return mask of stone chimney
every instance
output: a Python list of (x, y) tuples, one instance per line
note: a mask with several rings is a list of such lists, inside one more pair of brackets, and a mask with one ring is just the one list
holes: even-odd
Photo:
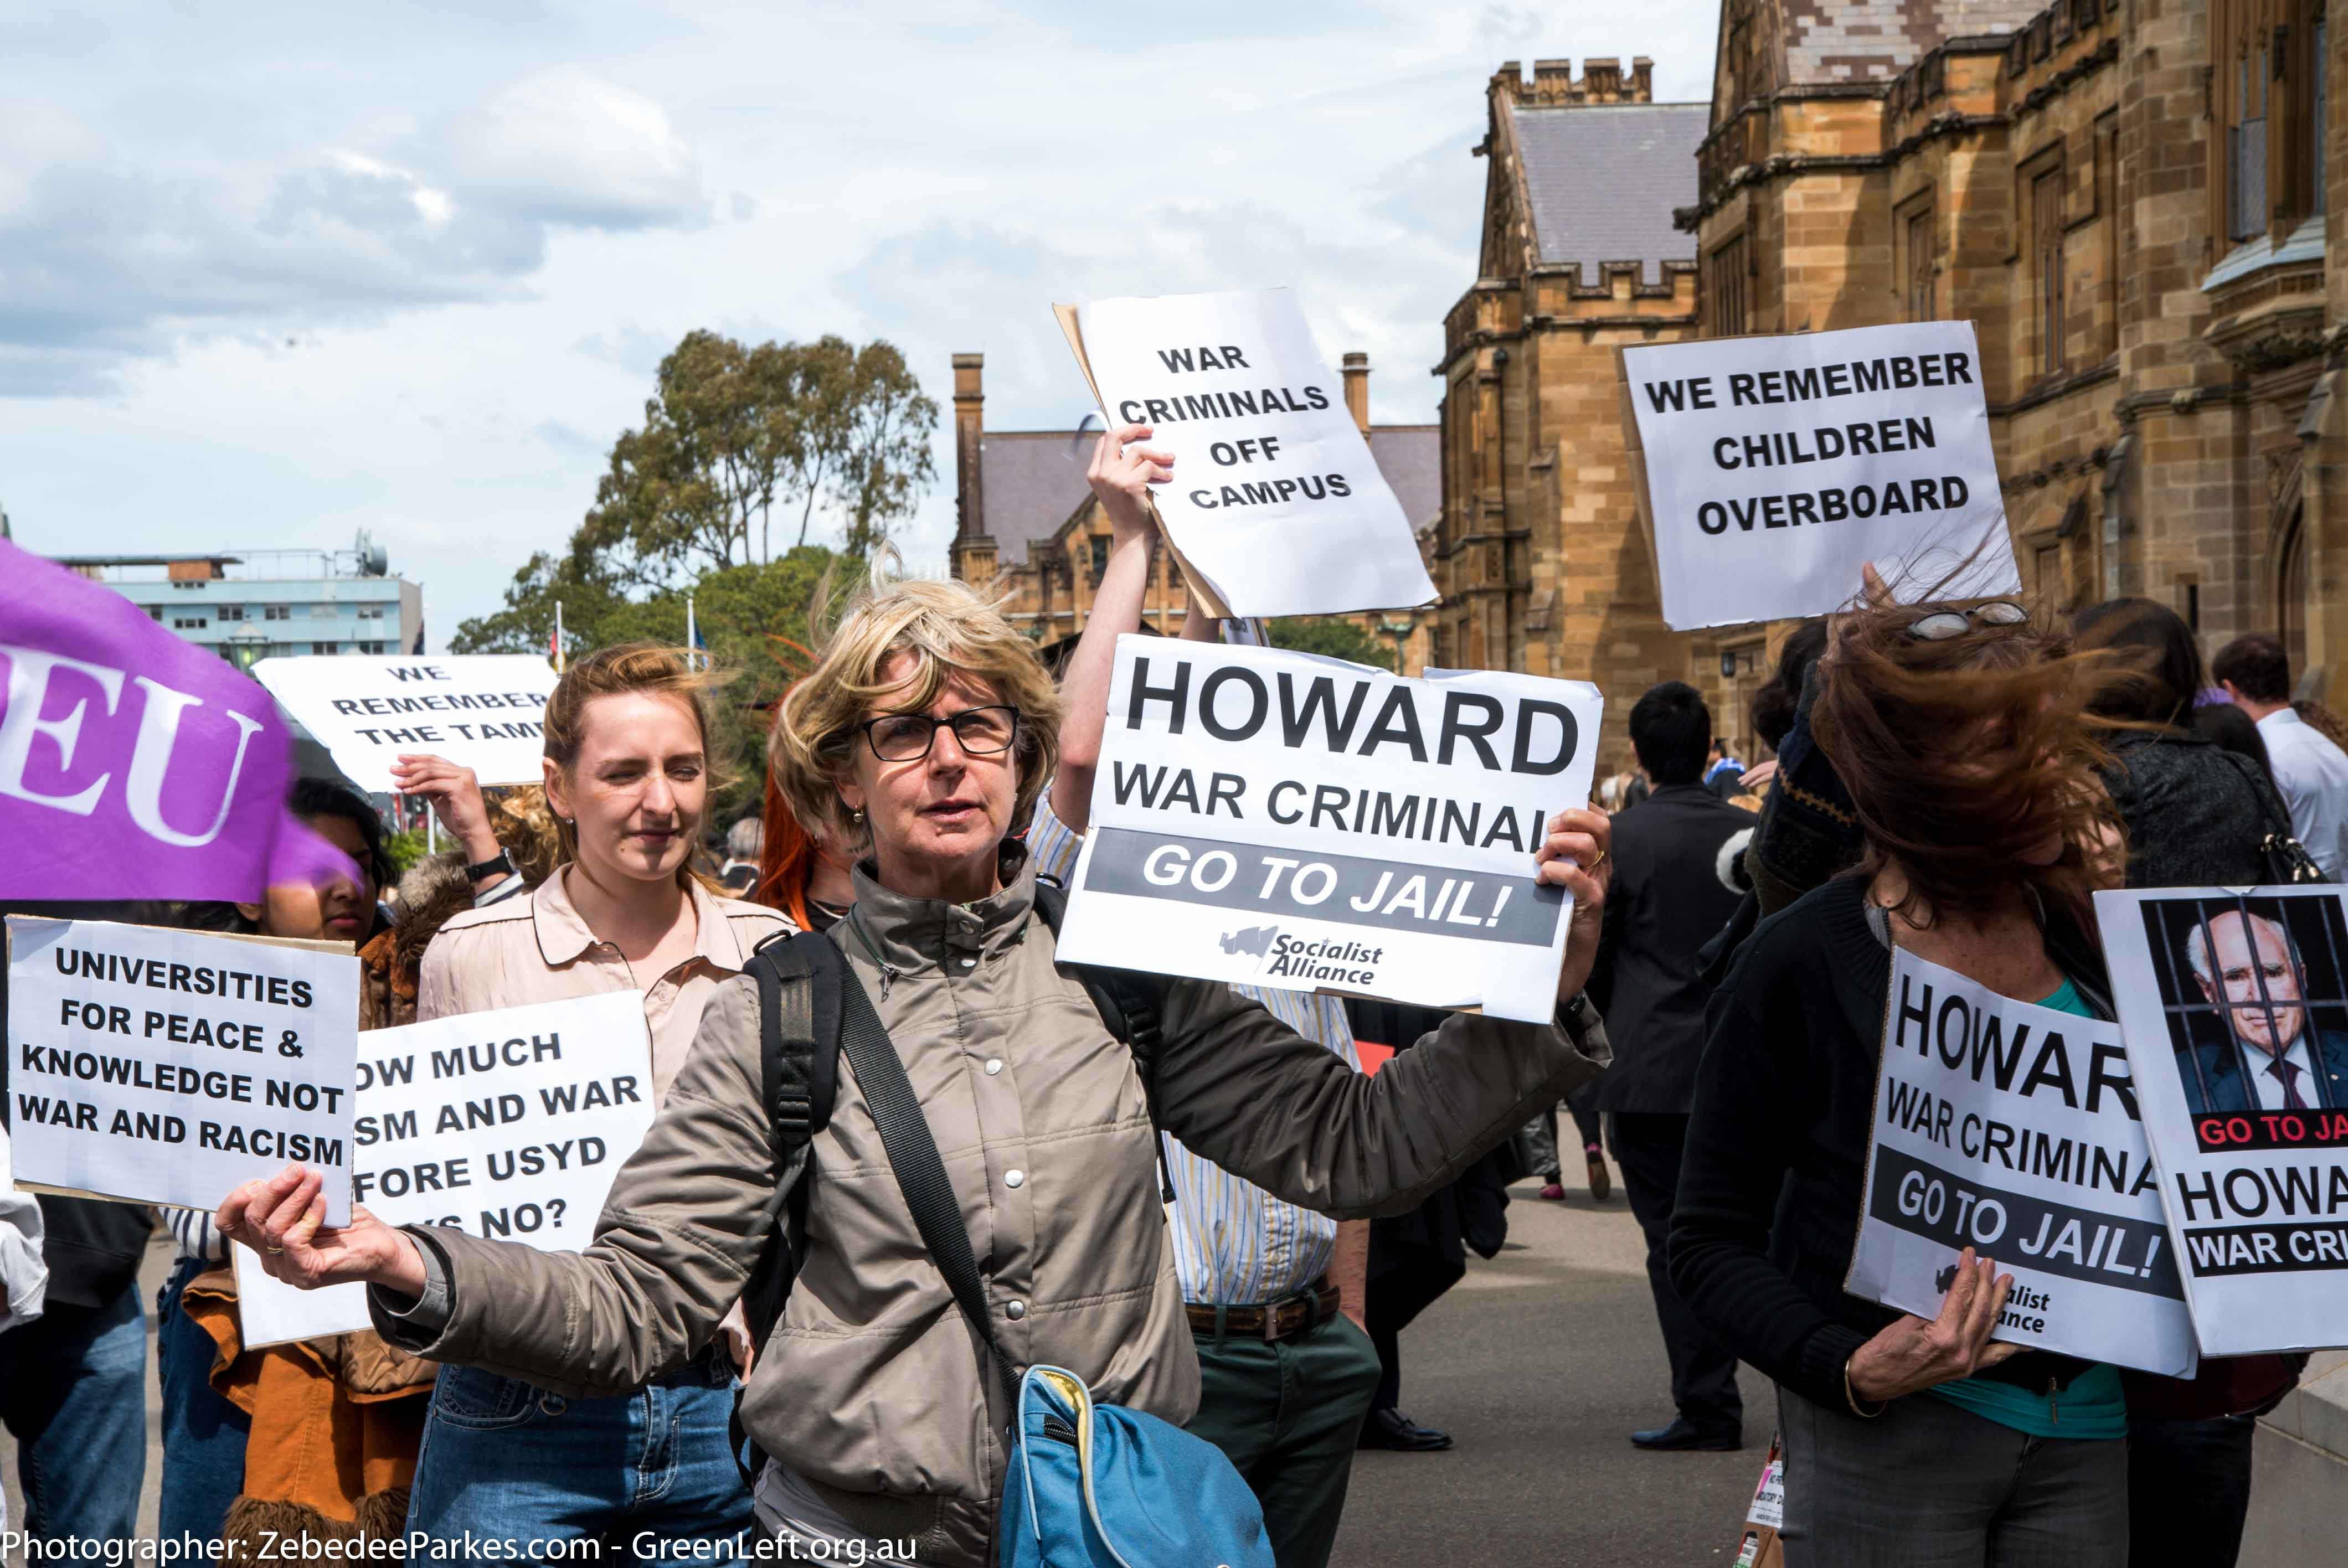
[(1652, 59), (1635, 56), (1627, 80), (1618, 57), (1589, 58), (1582, 62), (1582, 77), (1576, 78), (1570, 58), (1536, 59), (1529, 81), (1522, 77), (1520, 61), (1504, 62), (1494, 77), (1494, 86), (1522, 106), (1536, 107), (1652, 102)]
[(1358, 428), (1366, 436), (1370, 427), (1368, 392), (1369, 364), (1368, 356), (1365, 352), (1354, 351), (1343, 354), (1342, 364), (1344, 402)]
[(1639, 103), (1651, 103), (1653, 99), (1652, 76), (1653, 66), (1652, 58), (1645, 56), (1637, 56), (1632, 59), (1631, 84), (1625, 101)]
[(957, 540), (975, 538), (984, 533), (981, 456), (983, 431), (983, 354), (970, 353), (952, 355), (956, 447)]

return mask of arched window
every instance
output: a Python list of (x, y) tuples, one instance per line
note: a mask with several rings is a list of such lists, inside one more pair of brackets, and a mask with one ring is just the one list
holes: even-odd
[(2276, 555), (2276, 620), (2292, 671), (2307, 669), (2309, 568), (2303, 503), (2294, 503)]

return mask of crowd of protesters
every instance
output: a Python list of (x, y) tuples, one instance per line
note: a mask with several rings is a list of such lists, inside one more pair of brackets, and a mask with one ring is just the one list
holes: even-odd
[[(1060, 899), (1087, 829), (1117, 637), (1139, 629), (1157, 539), (1146, 497), (1171, 464), (1135, 426), (1105, 436), (1090, 474), (1113, 536), (1086, 627), (1056, 681), (989, 600), (964, 584), (874, 579), (772, 713), (762, 811), (716, 831), (707, 675), (672, 651), (632, 644), (576, 660), (548, 701), (543, 786), (486, 798), (468, 771), (429, 754), (402, 759), (401, 789), (428, 801), (458, 846), (395, 879), (376, 810), (343, 786), (304, 780), (290, 804), (361, 876), (232, 906), (41, 906), (42, 911), (349, 943), (361, 958), (363, 1029), (613, 991), (642, 994), (657, 1112), (584, 1253), (551, 1253), (371, 1217), (324, 1230), (317, 1175), (294, 1168), (240, 1188), (215, 1213), (166, 1212), (176, 1258), (154, 1307), (161, 1394), (160, 1531), (170, 1536), (645, 1541), (736, 1550), (753, 1532), (822, 1554), (977, 1564), (991, 1553), (1008, 1399), (895, 1190), (878, 1084), (842, 1073), (828, 1122), (796, 1149), (772, 1140), (753, 953), (792, 932), (823, 933), (870, 1000), (966, 1213), (987, 1225), (987, 1334), (1009, 1361), (1070, 1368), (1097, 1397), (1183, 1424), (1221, 1450), (1256, 1495), (1280, 1568), (1329, 1561), (1357, 1447), (1432, 1450), (1452, 1440), (1401, 1412), (1397, 1333), (1495, 1234), (1499, 1189), (1527, 1172), (1562, 1199), (1555, 1112), (1568, 1111), (1597, 1200), (1616, 1167), (1643, 1239), (1672, 1411), (1629, 1440), (1648, 1451), (1741, 1448), (1740, 1362), (1771, 1379), (1786, 1459), (1785, 1557), (1795, 1565), (2232, 1563), (2249, 1503), (2252, 1420), (2294, 1386), (2293, 1358), (2209, 1361), (2194, 1380), (2150, 1378), (1996, 1340), (2010, 1277), (1969, 1255), (1931, 1320), (1847, 1294), (1892, 951), (1902, 947), (2006, 996), (2102, 1020), (2115, 1016), (2090, 902), (2096, 888), (2267, 883), (2285, 851), (2335, 876), (2348, 862), (2348, 760), (2321, 704), (2296, 703), (2281, 643), (2243, 637), (2204, 665), (2195, 634), (2150, 600), (2116, 600), (2059, 622), (2013, 600), (1898, 603), (1877, 584), (1845, 614), (1793, 628), (1746, 718), (1765, 760), (1748, 765), (1695, 689), (1670, 681), (1630, 698), (1631, 764), (1551, 823), (1528, 871), (1575, 898), (1553, 1022), (1543, 1026), (1176, 979), (1158, 989), (1146, 1054), (1056, 953)], [(139, 1264), (154, 1221), (125, 1204), (13, 1195), (0, 1163), (0, 1416), (17, 1440), (30, 1531), (59, 1540), (131, 1536), (148, 1443)], [(252, 1349), (241, 1343), (232, 1245), (292, 1284), (366, 1283), (374, 1331)], [(778, 1314), (756, 1286), (782, 1237), (797, 1275)], [(1247, 641), (1250, 630), (1192, 612), (1183, 637)], [(1363, 1040), (1398, 1049), (1376, 1075), (1361, 1071)]]

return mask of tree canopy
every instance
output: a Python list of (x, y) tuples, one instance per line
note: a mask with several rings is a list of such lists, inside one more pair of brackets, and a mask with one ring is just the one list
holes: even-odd
[(1270, 636), (1272, 645), (1340, 659), (1392, 671), (1397, 668), (1392, 642), (1383, 640), (1344, 615), (1282, 618), (1270, 622)]

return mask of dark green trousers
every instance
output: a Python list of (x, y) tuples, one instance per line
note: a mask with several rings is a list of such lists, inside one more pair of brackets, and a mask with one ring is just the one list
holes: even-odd
[(1342, 1514), (1356, 1441), (1380, 1375), (1380, 1363), (1367, 1336), (1342, 1315), (1304, 1334), (1276, 1343), (1193, 1330), (1202, 1382), (1200, 1406), (1187, 1430), (1222, 1450), (1260, 1500), (1278, 1568), (1326, 1568)]

